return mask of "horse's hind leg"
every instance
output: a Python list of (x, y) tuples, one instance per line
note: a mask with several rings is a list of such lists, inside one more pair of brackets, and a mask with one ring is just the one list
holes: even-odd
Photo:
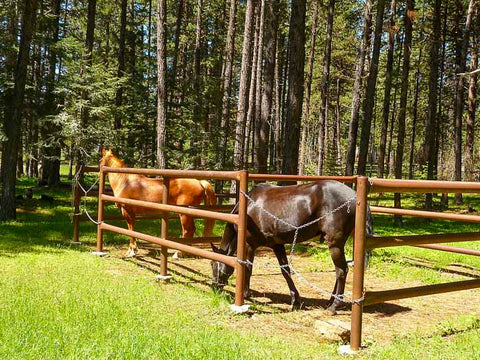
[(300, 309), (302, 304), (300, 300), (300, 296), (298, 291), (295, 286), (292, 278), (290, 268), (288, 265), (288, 261), (284, 245), (275, 245), (273, 248), (275, 254), (278, 260), (279, 264), (281, 268), (282, 274), (286, 281), (290, 290), (292, 310), (296, 310)]
[(194, 218), (189, 216), (184, 215), (180, 215), (180, 219), (182, 228), (182, 234), (183, 238), (190, 238), (194, 236), (195, 231), (195, 227)]
[(335, 296), (340, 296), (344, 294), (345, 284), (348, 271), (348, 266), (346, 261), (343, 247), (334, 246), (330, 246), (329, 249), (331, 256), (335, 266), (336, 280), (332, 295), (329, 302), (327, 310), (334, 314), (338, 310), (346, 304), (341, 300), (341, 299)]

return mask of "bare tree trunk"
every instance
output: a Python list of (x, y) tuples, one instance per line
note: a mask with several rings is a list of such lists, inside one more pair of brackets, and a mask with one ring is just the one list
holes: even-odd
[(184, 0), (179, 0), (177, 6), (177, 12), (175, 32), (175, 38), (174, 49), (172, 69), (171, 78), (171, 88), (170, 103), (173, 103), (174, 94), (177, 87), (176, 81), (177, 79), (177, 68), (179, 53), (180, 38), (182, 22), (182, 18), (184, 6)]
[[(414, 12), (414, 0), (407, 0), (407, 4), (406, 13), (404, 19), (405, 32), (404, 53), (402, 75), (401, 93), (400, 102), (400, 107), (398, 119), (397, 142), (397, 146), (395, 164), (395, 179), (402, 179), (403, 162), (405, 135), (405, 125), (408, 90), (408, 83), (410, 68), (410, 61), (412, 38), (412, 32)], [(401, 208), (401, 198), (400, 193), (394, 193), (394, 208)], [(401, 226), (402, 222), (401, 216), (395, 216), (395, 222), (397, 226)]]
[[(39, 184), (52, 186), (57, 185), (60, 181), (60, 162), (61, 150), (59, 142), (58, 133), (62, 130), (60, 126), (55, 124), (52, 120), (46, 119), (41, 129), (42, 135), (42, 146), (41, 150), (42, 168), (41, 178), (39, 180)], [(47, 116), (53, 116), (56, 112), (56, 97), (54, 93), (55, 85), (55, 76), (57, 60), (57, 55), (56, 46), (59, 39), (59, 26), (60, 10), (61, 0), (55, 0), (53, 12), (55, 19), (52, 25), (51, 32), (53, 44), (49, 48), (49, 64), (45, 94), (45, 103), (43, 107), (42, 115)]]
[(370, 46), (371, 36), (372, 4), (372, 0), (366, 0), (365, 4), (364, 23), (364, 28), (355, 71), (355, 79), (353, 88), (351, 120), (350, 121), (349, 127), (348, 148), (346, 158), (346, 166), (345, 175), (349, 176), (353, 175), (355, 162), (357, 137), (358, 133), (359, 119), (361, 99), (362, 85), (364, 65), (365, 63), (366, 51)]
[[(122, 78), (124, 76), (125, 66), (125, 40), (126, 28), (127, 0), (121, 0), (121, 5), (120, 28), (119, 41), (118, 64), (118, 70), (117, 74), (118, 78)], [(117, 90), (115, 100), (116, 110), (114, 124), (114, 129), (119, 129), (122, 127), (121, 118), (120, 107), (122, 106), (123, 98), (123, 85), (120, 85)]]
[(257, 3), (255, 11), (255, 32), (253, 44), (253, 51), (251, 75), (250, 81), (249, 92), (249, 105), (247, 113), (246, 132), (243, 159), (248, 168), (249, 158), (250, 143), (252, 142), (253, 147), (253, 142), (252, 135), (254, 127), (254, 120), (256, 103), (255, 98), (256, 93), (257, 75), (258, 75), (257, 68), (258, 64), (259, 48), (261, 15), (261, 3)]
[(265, 4), (264, 17), (265, 26), (264, 29), (265, 34), (264, 53), (265, 53), (263, 67), (263, 90), (261, 94), (261, 109), (257, 127), (256, 144), (257, 163), (256, 170), (259, 173), (267, 173), (268, 149), (268, 139), (271, 126), (273, 122), (272, 111), (272, 107), (276, 61), (276, 42), (278, 26), (277, 12), (278, 4), (278, 0), (270, 0)]
[(336, 164), (338, 167), (338, 174), (341, 174), (342, 157), (341, 148), (341, 130), (340, 97), (340, 78), (337, 78), (337, 88), (336, 115), (335, 130), (335, 134), (334, 138), (336, 143)]
[(243, 167), (244, 162), (243, 155), (243, 146), (244, 142), (246, 118), (248, 109), (248, 86), (250, 78), (251, 48), (252, 31), (254, 20), (254, 16), (255, 0), (247, 0), (247, 6), (245, 16), (244, 36), (242, 54), (242, 61), (240, 79), (240, 84), (238, 100), (238, 109), (236, 122), (234, 154), (233, 160), (235, 169), (239, 169)]
[[(203, 27), (202, 26), (203, 0), (198, 0), (197, 3), (196, 36), (194, 55), (194, 84), (195, 102), (193, 108), (193, 115), (195, 126), (201, 128), (201, 124), (203, 105), (203, 95), (201, 69), (201, 51), (202, 43), (201, 45)], [(197, 132), (196, 135), (196, 139), (193, 139), (192, 148), (195, 160), (194, 165), (197, 169), (200, 165), (203, 142), (203, 137), (201, 133)]]
[(379, 0), (377, 4), (377, 11), (375, 27), (375, 36), (373, 46), (372, 57), (370, 67), (370, 71), (368, 77), (365, 98), (363, 105), (361, 128), (362, 128), (360, 142), (359, 157), (357, 174), (366, 175), (366, 167), (372, 118), (374, 106), (376, 87), (376, 83), (378, 72), (378, 67), (383, 27), (383, 19), (385, 3), (385, 0)]
[[(465, 72), (466, 68), (466, 57), (468, 49), (471, 25), (475, 7), (475, 0), (470, 0), (466, 19), (465, 30), (462, 34), (462, 40), (460, 52), (460, 63), (457, 69), (457, 89), (455, 104), (455, 112), (456, 116), (455, 121), (455, 144), (454, 148), (455, 154), (455, 181), (462, 181), (462, 136), (464, 101), (464, 96), (465, 76), (458, 76), (459, 73)], [(455, 194), (455, 203), (460, 205), (463, 201), (462, 194)]]
[(392, 83), (392, 76), (394, 60), (395, 35), (397, 31), (395, 24), (396, 10), (396, 0), (391, 0), (390, 17), (390, 23), (388, 28), (389, 36), (389, 41), (387, 59), (385, 78), (385, 83), (384, 98), (382, 114), (382, 121), (381, 134), (377, 162), (377, 177), (382, 178), (384, 177), (385, 160), (385, 155), (387, 140), (388, 126), (388, 122), (390, 110), (390, 102)]
[(422, 52), (422, 48), (420, 48), (418, 59), (416, 78), (415, 90), (413, 106), (412, 132), (411, 135), (410, 153), (409, 164), (409, 176), (408, 174), (409, 179), (413, 179), (413, 168), (415, 144), (416, 132), (417, 121), (418, 115), (418, 102), (419, 94), (420, 76), (420, 72)]
[(157, 164), (158, 168), (162, 169), (166, 167), (165, 145), (166, 135), (166, 91), (165, 87), (166, 73), (166, 31), (165, 27), (166, 23), (166, 0), (158, 0), (157, 19), (157, 130)]
[(310, 42), (310, 50), (308, 58), (308, 67), (305, 82), (305, 95), (303, 107), (303, 117), (302, 115), (303, 122), (300, 145), (299, 164), (299, 174), (303, 175), (305, 171), (305, 159), (306, 155), (305, 152), (307, 137), (307, 131), (309, 119), (311, 89), (313, 74), (313, 69), (315, 58), (315, 50), (319, 12), (319, 0), (315, 0), (311, 2), (313, 7), (312, 12), (312, 20)]
[(223, 74), (223, 88), (222, 111), (220, 127), (222, 133), (220, 137), (220, 144), (218, 152), (220, 157), (220, 168), (224, 170), (225, 166), (227, 153), (227, 141), (229, 134), (228, 127), (229, 129), (230, 105), (233, 60), (235, 45), (236, 20), (237, 4), (237, 0), (231, 0), (230, 14), (224, 57), (225, 64)]
[[(430, 64), (429, 81), (429, 89), (428, 106), (424, 145), (425, 159), (427, 162), (427, 179), (432, 180), (435, 176), (434, 170), (435, 160), (435, 145), (437, 122), (439, 121), (437, 111), (437, 101), (438, 83), (439, 63), (438, 57), (439, 53), (440, 41), (441, 0), (435, 0), (432, 31), (432, 38), (430, 41), (430, 49), (429, 60)], [(426, 209), (433, 209), (433, 203), (432, 194), (426, 194)]]
[[(475, 122), (476, 103), (477, 83), (477, 74), (472, 74), (469, 79), (468, 100), (468, 114), (466, 128), (465, 158), (465, 173), (467, 181), (474, 181), (474, 144)], [(480, 39), (477, 32), (474, 31), (473, 34), (470, 65), (470, 70), (473, 71), (478, 68), (478, 54), (479, 48), (478, 43)], [(480, 30), (478, 26), (476, 28)]]
[(12, 103), (5, 106), (5, 114), (3, 127), (7, 140), (4, 144), (2, 151), (2, 189), (0, 205), (0, 221), (12, 220), (16, 218), (15, 190), (17, 161), (20, 143), (23, 105), (30, 45), (35, 24), (37, 0), (25, 0), (19, 49), (15, 71), (15, 77)]
[(282, 170), (282, 174), (296, 174), (298, 170), (298, 161), (300, 130), (304, 89), (305, 40), (305, 32), (306, 0), (299, 0), (292, 3), (291, 8), (289, 35), (289, 59), (288, 82), (288, 106), (286, 115), (285, 130), (285, 137)]
[(323, 70), (321, 85), (321, 98), (319, 114), (318, 152), (318, 158), (316, 171), (317, 175), (323, 175), (323, 170), (326, 145), (325, 137), (328, 118), (328, 93), (330, 77), (331, 50), (332, 48), (332, 38), (334, 15), (335, 0), (329, 0), (326, 28), (326, 38), (325, 42)]

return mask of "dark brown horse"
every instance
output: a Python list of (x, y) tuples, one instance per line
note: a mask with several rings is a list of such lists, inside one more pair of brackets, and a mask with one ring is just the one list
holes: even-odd
[[(247, 194), (250, 198), (247, 210), (247, 262), (245, 274), (245, 297), (249, 297), (249, 286), (252, 267), (256, 249), (261, 246), (272, 248), (282, 269), (282, 273), (289, 287), (292, 300), (292, 308), (297, 309), (301, 306), (300, 297), (292, 279), (285, 248), (285, 244), (292, 243), (295, 235), (295, 228), (287, 224), (297, 227), (311, 222), (311, 225), (298, 230), (297, 243), (317, 237), (322, 241), (326, 241), (336, 270), (336, 282), (328, 306), (328, 310), (333, 313), (344, 305), (342, 300), (348, 268), (344, 250), (345, 243), (354, 229), (355, 219), (355, 203), (356, 193), (349, 187), (337, 181), (325, 180), (313, 183), (290, 186), (277, 186), (262, 184), (255, 187)], [(219, 249), (212, 244), (213, 251), (231, 256), (236, 252), (237, 244), (236, 226), (227, 223)], [(220, 262), (212, 262), (213, 276), (213, 284), (221, 288), (226, 284), (234, 269)], [(373, 230), (372, 215), (367, 207), (367, 233), (371, 234)]]
[[(161, 203), (163, 196), (163, 179), (156, 179), (134, 174), (108, 173), (108, 179), (114, 193), (115, 197), (122, 197), (131, 199)], [(216, 197), (213, 189), (209, 182), (204, 180), (190, 179), (173, 179), (169, 181), (169, 192), (168, 203), (178, 205), (191, 205), (195, 206), (199, 205), (204, 201), (206, 205), (214, 205), (216, 202)], [(135, 218), (136, 214), (158, 213), (158, 210), (123, 204), (119, 206), (128, 225), (128, 230), (134, 230)], [(125, 167), (124, 162), (114, 155), (112, 150), (108, 150), (102, 149), (102, 158), (99, 164), (111, 167)], [(180, 215), (183, 238), (193, 237), (195, 230), (194, 220), (191, 216)], [(204, 236), (211, 236), (214, 224), (214, 219), (205, 219)], [(130, 245), (126, 255), (133, 256), (139, 251), (134, 237), (130, 239)]]

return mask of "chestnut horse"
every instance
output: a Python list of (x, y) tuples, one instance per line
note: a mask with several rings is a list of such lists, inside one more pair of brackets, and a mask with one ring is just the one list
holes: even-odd
[[(163, 179), (156, 179), (134, 174), (107, 173), (108, 179), (114, 193), (114, 197), (120, 197), (152, 202), (161, 203), (164, 189), (163, 183)], [(214, 205), (216, 202), (216, 197), (212, 187), (209, 182), (205, 180), (189, 179), (171, 179), (169, 182), (169, 192), (168, 203), (176, 205), (189, 205), (198, 206), (204, 201), (206, 205)], [(118, 204), (127, 223), (129, 230), (134, 230), (135, 218), (136, 214), (158, 213), (158, 210), (129, 205)], [(108, 150), (102, 149), (102, 157), (99, 164), (109, 167), (125, 167), (124, 162), (114, 155), (112, 150)], [(180, 215), (180, 219), (182, 228), (182, 234), (184, 238), (193, 237), (195, 230), (194, 218), (184, 215)], [(215, 219), (205, 219), (204, 236), (211, 236)], [(135, 238), (131, 237), (127, 256), (135, 256), (138, 250)]]
[[(253, 188), (248, 195), (255, 202), (249, 201), (247, 209), (247, 262), (245, 274), (245, 297), (249, 296), (250, 277), (256, 249), (261, 246), (272, 248), (281, 267), (282, 273), (290, 290), (292, 309), (298, 309), (301, 305), (299, 293), (293, 282), (285, 248), (285, 244), (294, 242), (295, 228), (304, 225), (308, 225), (298, 230), (297, 242), (306, 241), (319, 236), (321, 241), (326, 240), (335, 267), (336, 281), (328, 306), (328, 310), (333, 314), (344, 305), (342, 300), (348, 268), (344, 250), (345, 243), (354, 229), (355, 221), (355, 204), (356, 192), (341, 182), (330, 180), (324, 180), (313, 183), (289, 186), (275, 186), (267, 184), (261, 184)], [(232, 224), (227, 223), (219, 249), (212, 244), (213, 251), (231, 256), (236, 252), (237, 244), (237, 228)], [(212, 284), (220, 288), (226, 285), (234, 269), (220, 262), (212, 262), (213, 275)], [(367, 207), (367, 234), (371, 235), (373, 231), (373, 222), (369, 207)]]

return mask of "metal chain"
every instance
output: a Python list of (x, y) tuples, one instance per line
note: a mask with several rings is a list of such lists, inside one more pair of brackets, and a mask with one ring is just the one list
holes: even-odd
[[(352, 295), (338, 295), (322, 289), (308, 281), (305, 277), (298, 272), (292, 265), (294, 251), (296, 244), (299, 230), (307, 227), (335, 213), (345, 207), (347, 207), (347, 213), (350, 213), (350, 202), (356, 200), (356, 196), (349, 199), (336, 208), (314, 220), (299, 226), (294, 225), (278, 217), (262, 207), (253, 199), (243, 191), (241, 191), (242, 194), (253, 206), (258, 208), (267, 215), (277, 221), (294, 229), (295, 231), (291, 249), (287, 264), (279, 266), (282, 271), (286, 271), (286, 268), (289, 268), (291, 273), (297, 276), (302, 281), (323, 295), (332, 297), (338, 300), (349, 303), (359, 303), (363, 301), (364, 297), (357, 299), (348, 300), (344, 297)], [(253, 261), (236, 259), (239, 263), (253, 267)], [(262, 268), (268, 269), (277, 268), (276, 266), (262, 266)]]

